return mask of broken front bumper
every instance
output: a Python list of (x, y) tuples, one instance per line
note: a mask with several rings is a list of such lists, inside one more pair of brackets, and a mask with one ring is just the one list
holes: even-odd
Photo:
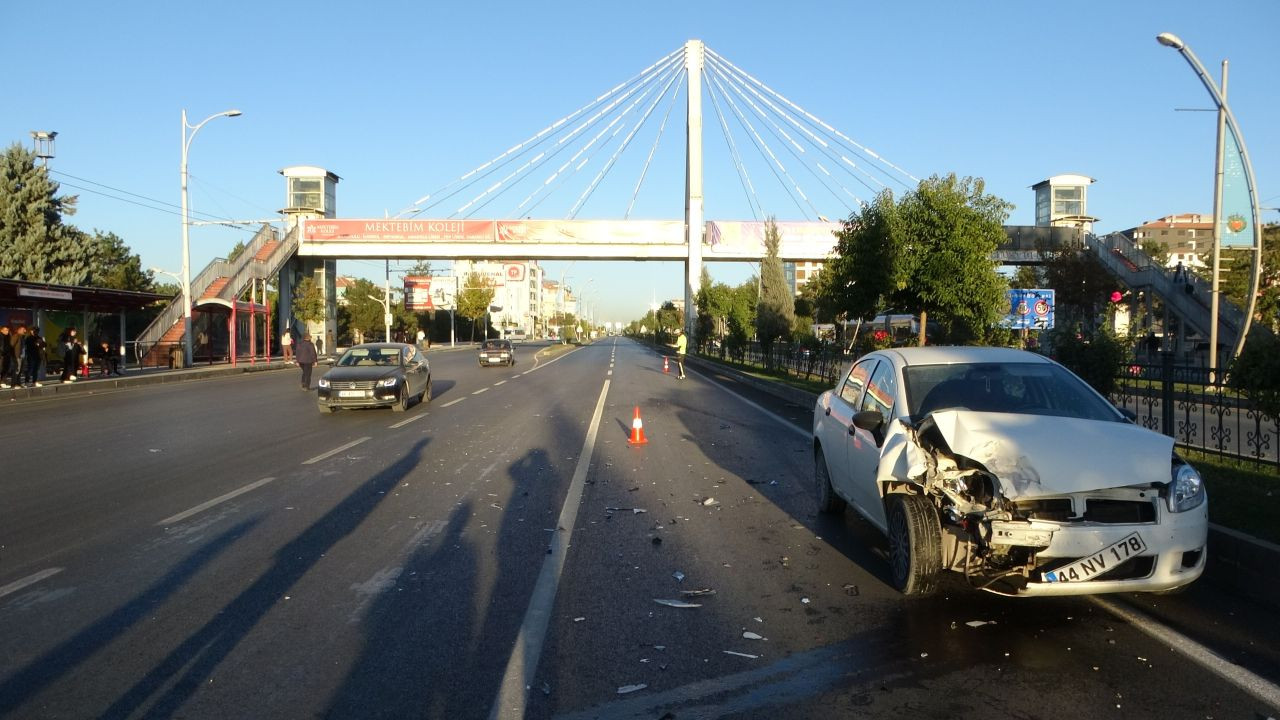
[[(1161, 506), (1155, 522), (1130, 524), (1031, 522), (1033, 528), (1052, 532), (1050, 544), (1036, 553), (1036, 566), (1018, 596), (1053, 596), (1126, 592), (1149, 592), (1173, 589), (1195, 581), (1202, 573), (1205, 566), (1208, 523), (1206, 502), (1184, 513), (1173, 513)], [(1057, 570), (1100, 555), (1135, 534), (1140, 535), (1144, 550), (1118, 563), (1107, 557), (1101, 559), (1109, 565), (1086, 580), (1050, 580)]]

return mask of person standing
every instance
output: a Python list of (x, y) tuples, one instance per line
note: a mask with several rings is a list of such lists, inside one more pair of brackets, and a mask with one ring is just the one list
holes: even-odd
[(24, 342), (25, 370), (28, 382), (36, 387), (42, 387), (40, 376), (43, 365), (45, 352), (47, 344), (40, 331), (39, 327), (33, 327)]
[(7, 382), (13, 387), (22, 387), (25, 372), (26, 350), (26, 341), (28, 330), (25, 325), (20, 325), (14, 333), (12, 340), (12, 346), (15, 358), (11, 374)]
[(678, 330), (675, 346), (676, 350), (676, 360), (679, 372), (678, 379), (685, 379), (684, 361), (687, 350), (687, 338), (683, 329)]
[(0, 388), (7, 389), (11, 387), (10, 378), (17, 373), (14, 367), (17, 357), (14, 346), (10, 328), (7, 324), (0, 325)]
[(292, 330), (286, 328), (281, 337), (281, 344), (284, 363), (293, 363)]
[(301, 341), (298, 342), (295, 354), (296, 361), (301, 369), (301, 386), (304, 391), (309, 391), (311, 387), (311, 376), (313, 365), (318, 361), (318, 354), (309, 332), (305, 332)]
[(77, 379), (79, 367), (80, 351), (76, 328), (72, 326), (66, 329), (59, 338), (60, 348), (62, 350), (63, 368), (60, 381), (64, 383), (73, 382)]

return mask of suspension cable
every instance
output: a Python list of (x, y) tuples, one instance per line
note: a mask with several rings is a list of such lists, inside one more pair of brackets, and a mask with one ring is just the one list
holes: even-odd
[(708, 93), (730, 151), (741, 184), (754, 220), (758, 222), (763, 211), (763, 207), (750, 180), (749, 174), (738, 150), (736, 141), (730, 131), (723, 111), (717, 98), (714, 84), (707, 83)]
[(671, 95), (667, 110), (664, 116), (642, 169), (625, 212), (624, 219), (629, 219), (641, 187), (647, 175), (648, 170), (655, 154), (660, 140), (664, 134), (667, 121), (674, 106), (680, 90), (683, 86), (687, 73), (682, 69), (678, 74), (678, 83)]

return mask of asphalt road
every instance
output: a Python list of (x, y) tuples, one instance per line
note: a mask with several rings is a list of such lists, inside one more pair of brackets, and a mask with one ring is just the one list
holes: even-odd
[[(1200, 584), (1177, 597), (1009, 600), (949, 583), (934, 597), (906, 602), (887, 586), (882, 542), (854, 516), (819, 517), (812, 494), (808, 412), (698, 374), (678, 382), (651, 350), (611, 337), (536, 365), (528, 344), (514, 368), (479, 368), (471, 351), (431, 353), (435, 397), (403, 414), (378, 409), (321, 416), (291, 370), (11, 404), (0, 409), (0, 717), (754, 718), (758, 717), (1253, 718), (1279, 714), (1280, 626), (1274, 615)], [(628, 444), (635, 407), (640, 407), (647, 445)], [(683, 600), (699, 607), (670, 607), (654, 600)]]

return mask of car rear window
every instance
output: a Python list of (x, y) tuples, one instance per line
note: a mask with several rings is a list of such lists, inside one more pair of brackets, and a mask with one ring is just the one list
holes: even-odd
[(1058, 365), (1039, 363), (973, 363), (968, 364), (926, 365), (907, 366), (903, 371), (904, 385), (909, 412), (913, 418), (920, 418), (932, 412), (952, 408), (986, 412), (998, 412), (1067, 417), (1106, 421), (1123, 421), (1123, 417), (1079, 378)]
[(486, 350), (500, 350), (507, 349), (509, 345), (508, 341), (494, 340), (484, 342), (483, 349)]

